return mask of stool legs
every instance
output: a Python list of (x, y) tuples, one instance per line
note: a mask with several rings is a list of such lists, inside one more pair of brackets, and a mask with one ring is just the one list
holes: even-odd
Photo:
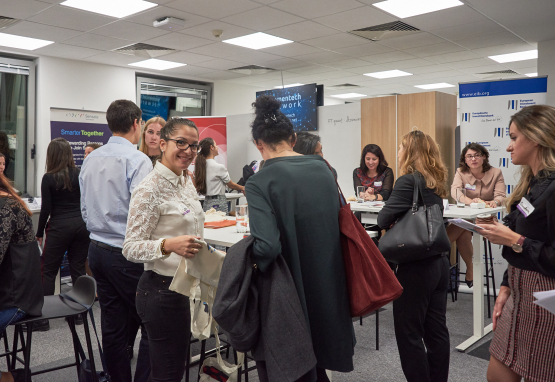
[(493, 288), (494, 299), (494, 303), (495, 303), (497, 296), (495, 280), (495, 275), (494, 268), (492, 251), (491, 247), (491, 243), (488, 239), (488, 243), (490, 256), (489, 260), (490, 260), (491, 273)]

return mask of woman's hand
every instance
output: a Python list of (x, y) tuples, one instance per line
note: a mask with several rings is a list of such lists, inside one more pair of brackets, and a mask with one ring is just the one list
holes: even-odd
[(475, 198), (470, 201), (473, 203), (480, 203), (483, 201), (479, 198)]
[(40, 247), (42, 247), (43, 237), (36, 237), (36, 239)]
[(366, 193), (370, 195), (374, 195), (374, 188), (370, 187), (368, 187), (366, 191)]
[(511, 289), (509, 287), (505, 286), (501, 286), (500, 288), (499, 295), (498, 295), (494, 306), (493, 315), (493, 331), (496, 331), (497, 321), (501, 314), (504, 306), (511, 293)]
[(186, 235), (185, 235), (167, 239), (164, 244), (164, 248), (167, 253), (173, 252), (181, 256), (188, 258), (193, 258), (199, 251), (202, 247), (202, 245), (195, 242), (195, 238), (196, 239), (200, 240), (200, 237)]
[(509, 228), (504, 225), (497, 222), (492, 223), (494, 224), (487, 224), (479, 226), (485, 229), (478, 231), (493, 244), (497, 244), (506, 246), (510, 246), (518, 241), (521, 236), (520, 234), (516, 233)]
[(364, 196), (364, 200), (367, 201), (374, 201), (376, 200), (376, 196), (368, 192), (366, 192)]
[(486, 206), (492, 208), (496, 208), (498, 206), (496, 202), (495, 201), (495, 200), (491, 201), (487, 201), (485, 202)]

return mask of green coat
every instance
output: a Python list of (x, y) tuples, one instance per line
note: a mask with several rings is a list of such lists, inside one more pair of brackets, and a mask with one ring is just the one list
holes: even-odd
[(338, 215), (340, 208), (337, 187), (333, 176), (322, 157), (316, 155), (284, 157), (267, 160), (262, 170), (249, 178), (246, 187), (251, 233), (255, 240), (253, 247), (254, 260), (263, 273), (281, 252), (289, 267), (310, 329), (318, 367), (344, 372), (352, 371), (355, 340), (350, 314), (345, 270), (342, 256)]

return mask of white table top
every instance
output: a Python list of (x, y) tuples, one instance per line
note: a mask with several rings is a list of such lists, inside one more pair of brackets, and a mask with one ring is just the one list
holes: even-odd
[[(225, 193), (226, 199), (229, 200), (236, 200), (244, 196), (242, 193)], [(199, 200), (204, 200), (205, 198), (205, 196), (203, 195), (199, 195)]]
[[(204, 231), (204, 239), (208, 244), (221, 246), (230, 247), (242, 240), (245, 234), (236, 232), (236, 226), (227, 227), (215, 229), (205, 228)], [(228, 217), (228, 220), (234, 220), (234, 217)]]
[[(457, 208), (456, 205), (450, 205), (448, 210), (444, 210), (444, 217), (448, 218), (475, 219), (478, 215), (486, 213), (492, 213), (490, 214), (501, 212), (504, 210), (504, 207), (489, 208), (481, 209), (475, 209), (467, 207), (465, 208)], [(372, 213), (376, 214), (380, 212), (383, 207), (372, 206), (364, 205), (363, 203), (351, 202), (350, 205), (352, 211), (356, 211)]]

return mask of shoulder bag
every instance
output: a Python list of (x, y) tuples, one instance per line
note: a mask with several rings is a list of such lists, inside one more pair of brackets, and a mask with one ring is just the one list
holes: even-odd
[(423, 206), (418, 206), (419, 195), (423, 196), (420, 175), (414, 174), (415, 183), (413, 194), (413, 206), (400, 218), (396, 222), (379, 241), (379, 248), (383, 255), (387, 261), (396, 264), (400, 264), (420, 260), (450, 251), (451, 245), (444, 224), (442, 211), (439, 205), (426, 206), (422, 197)]

